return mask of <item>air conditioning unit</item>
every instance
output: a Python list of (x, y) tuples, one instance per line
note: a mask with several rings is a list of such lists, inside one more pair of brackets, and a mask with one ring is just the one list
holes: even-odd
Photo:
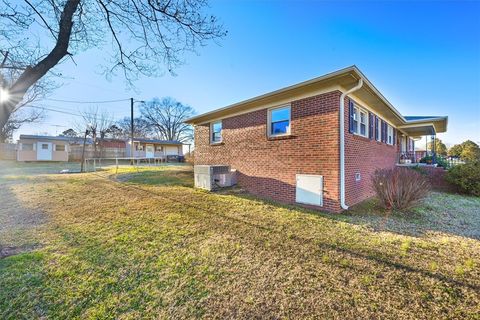
[(236, 170), (231, 170), (230, 166), (222, 165), (194, 165), (194, 173), (195, 187), (205, 189), (211, 191), (219, 188), (232, 186), (236, 184)]

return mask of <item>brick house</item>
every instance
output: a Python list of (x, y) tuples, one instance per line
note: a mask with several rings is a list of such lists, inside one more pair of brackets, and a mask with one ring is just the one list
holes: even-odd
[(405, 117), (381, 94), (355, 65), (332, 73), (197, 116), (186, 121), (195, 127), (195, 165), (228, 165), (237, 171), (238, 184), (252, 194), (286, 203), (299, 203), (332, 212), (339, 212), (373, 195), (369, 176), (378, 168), (392, 167), (401, 162), (414, 162), (414, 141), (422, 136), (445, 132), (448, 118), (432, 116), (420, 117)]

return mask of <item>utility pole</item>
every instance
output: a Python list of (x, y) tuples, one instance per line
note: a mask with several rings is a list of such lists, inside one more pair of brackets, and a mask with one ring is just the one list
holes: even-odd
[(81, 165), (81, 172), (84, 172), (85, 153), (86, 142), (87, 136), (89, 132), (88, 127), (85, 131), (85, 134), (83, 142), (82, 156)]
[(130, 155), (132, 159), (132, 163), (133, 165), (134, 149), (134, 99), (132, 98), (130, 98), (131, 108), (131, 144)]

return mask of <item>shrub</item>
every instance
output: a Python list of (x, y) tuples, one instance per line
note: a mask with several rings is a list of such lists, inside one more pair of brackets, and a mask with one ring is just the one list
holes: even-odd
[(389, 169), (377, 169), (372, 176), (372, 181), (374, 189), (380, 201), (386, 209), (406, 209), (411, 207), (417, 202), (425, 197), (428, 193), (430, 189), (430, 184), (426, 176), (417, 171), (402, 167), (396, 167)]
[(428, 174), (426, 170), (418, 165), (410, 167), (409, 168), (423, 175), (427, 175)]
[(419, 161), (421, 163), (423, 163), (432, 164), (433, 160), (432, 156), (424, 156), (426, 157), (422, 157)]
[[(442, 167), (448, 170), (449, 164), (442, 156), (437, 156), (435, 160), (436, 160), (436, 162), (437, 166)], [(433, 157), (431, 156), (426, 156), (422, 158), (421, 158), (419, 162), (421, 163), (432, 164), (433, 162)]]
[(445, 179), (450, 183), (457, 187), (459, 191), (477, 196), (480, 196), (480, 161), (476, 161), (458, 165), (451, 168), (446, 174)]

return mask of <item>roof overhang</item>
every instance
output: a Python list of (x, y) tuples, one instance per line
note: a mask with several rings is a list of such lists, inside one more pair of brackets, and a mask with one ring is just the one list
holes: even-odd
[[(154, 144), (167, 145), (172, 145), (179, 146), (183, 145), (183, 143), (178, 141), (158, 140), (142, 139), (141, 139), (134, 138), (134, 143)], [(130, 142), (131, 140), (129, 139), (125, 140), (129, 143), (132, 143)]]
[(448, 117), (422, 117), (422, 119), (414, 120), (407, 120), (406, 124), (400, 125), (397, 127), (407, 134), (412, 137), (418, 137), (428, 135), (433, 135), (438, 133), (442, 133), (447, 131)]
[[(406, 129), (408, 124), (417, 124), (419, 128), (424, 127), (425, 123), (431, 123), (435, 132), (445, 132), (447, 124), (447, 117), (438, 117), (424, 118), (420, 121), (416, 120), (409, 121), (387, 100), (356, 66), (352, 66), (306, 81), (274, 91), (218, 109), (187, 119), (185, 122), (193, 125), (202, 124), (215, 120), (233, 116), (252, 111), (279, 105), (315, 95), (336, 90), (344, 92), (357, 85), (359, 79), (363, 79), (364, 85), (354, 93), (354, 96), (374, 109), (383, 118), (399, 128)], [(407, 130), (421, 134), (430, 134), (431, 130), (425, 127), (416, 131)]]
[(26, 135), (20, 135), (18, 140), (28, 140), (47, 141), (56, 141), (69, 142), (70, 139), (67, 137), (46, 136)]

